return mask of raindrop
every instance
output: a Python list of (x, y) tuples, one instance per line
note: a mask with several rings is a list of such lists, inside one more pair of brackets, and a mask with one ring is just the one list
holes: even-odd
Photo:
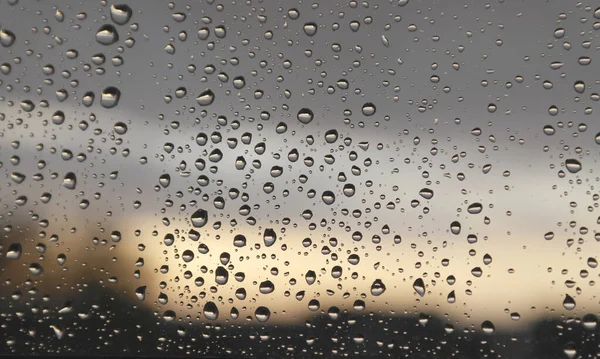
[(270, 310), (266, 307), (262, 306), (259, 306), (255, 311), (255, 315), (256, 319), (260, 322), (265, 322), (269, 320), (271, 314)]
[(103, 45), (109, 45), (113, 44), (118, 41), (119, 38), (118, 33), (115, 27), (107, 24), (100, 27), (96, 34), (96, 41)]
[(11, 31), (9, 30), (3, 29), (1, 30), (0, 31), (0, 44), (4, 47), (9, 47), (13, 45), (16, 39), (16, 38), (15, 34)]
[(483, 206), (482, 207), (481, 203), (474, 203), (470, 205), (469, 206), (467, 210), (469, 214), (478, 214), (482, 212)]
[(303, 108), (298, 112), (297, 117), (298, 121), (303, 124), (307, 124), (311, 122), (313, 120), (314, 116), (313, 111), (307, 108)]
[(215, 303), (211, 301), (208, 301), (204, 306), (203, 310), (203, 314), (207, 319), (211, 320), (215, 320), (219, 317), (219, 312), (217, 307)]
[(568, 159), (565, 161), (565, 165), (567, 169), (570, 173), (576, 173), (580, 171), (582, 169), (582, 165), (578, 160), (574, 159)]
[(145, 300), (146, 294), (146, 286), (139, 286), (135, 291), (135, 295), (138, 300), (143, 301)]
[(271, 228), (266, 228), (263, 235), (263, 240), (266, 247), (268, 247), (272, 246), (275, 242), (277, 238), (276, 232)]
[(323, 201), (326, 205), (332, 205), (335, 201), (335, 196), (333, 192), (331, 191), (324, 191), (321, 197)]
[(555, 134), (555, 130), (553, 126), (549, 125), (545, 125), (543, 129), (544, 134), (550, 136)]
[(101, 94), (100, 103), (103, 107), (108, 109), (117, 106), (120, 99), (121, 93), (116, 87), (111, 86), (106, 88), (101, 92)]
[(370, 102), (366, 103), (362, 106), (362, 111), (363, 115), (367, 116), (371, 116), (375, 114), (376, 112), (376, 108), (374, 104)]
[(183, 261), (187, 263), (191, 262), (194, 258), (194, 253), (190, 250), (185, 250), (182, 255), (182, 257)]
[(215, 98), (215, 94), (209, 89), (207, 89), (197, 96), (196, 99), (197, 103), (201, 106), (206, 106), (210, 105), (214, 102)]
[(272, 293), (275, 289), (274, 283), (268, 280), (260, 283), (259, 288), (260, 293), (263, 294), (268, 294)]
[(202, 209), (198, 209), (197, 211), (192, 214), (191, 219), (192, 225), (196, 228), (200, 228), (206, 225), (208, 219), (208, 215), (207, 211)]
[(9, 259), (16, 260), (20, 258), (22, 253), (22, 249), (21, 244), (17, 243), (12, 243), (8, 248), (6, 254), (6, 258)]
[(371, 286), (371, 294), (374, 296), (378, 296), (384, 293), (386, 289), (386, 287), (380, 279), (378, 279), (374, 281)]
[(336, 142), (338, 138), (339, 135), (337, 130), (333, 129), (329, 129), (325, 134), (325, 139), (326, 143), (331, 144)]
[(308, 22), (304, 24), (303, 28), (304, 32), (306, 35), (311, 37), (315, 35), (317, 32), (318, 27), (316, 23), (312, 22)]
[(565, 309), (570, 311), (571, 310), (575, 309), (576, 305), (576, 303), (574, 299), (570, 296), (567, 294), (564, 299), (563, 302), (563, 306)]
[(453, 221), (450, 226), (451, 233), (455, 235), (456, 235), (460, 234), (461, 230), (461, 226), (460, 222), (456, 221)]
[(127, 5), (123, 4), (117, 5), (112, 5), (110, 9), (110, 14), (112, 21), (119, 25), (125, 25), (129, 21), (131, 17), (133, 12), (131, 8)]
[(63, 182), (63, 186), (68, 189), (70, 190), (74, 190), (76, 187), (77, 181), (75, 173), (71, 172), (68, 172), (64, 177)]
[(585, 83), (582, 81), (576, 81), (574, 84), (574, 90), (578, 93), (580, 94), (584, 93), (585, 89)]
[(481, 325), (482, 331), (486, 334), (493, 334), (495, 330), (495, 328), (494, 324), (490, 321), (484, 321)]
[(22, 110), (26, 112), (30, 112), (34, 110), (35, 106), (32, 101), (28, 100), (24, 100), (20, 102), (20, 106)]
[(424, 297), (425, 293), (425, 285), (423, 279), (419, 278), (415, 280), (413, 284), (413, 288), (417, 293), (419, 296)]

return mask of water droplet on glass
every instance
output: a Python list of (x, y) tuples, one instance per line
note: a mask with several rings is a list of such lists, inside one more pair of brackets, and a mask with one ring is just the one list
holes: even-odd
[(578, 93), (580, 94), (584, 93), (585, 89), (585, 83), (582, 81), (576, 81), (574, 84), (574, 90)]
[(450, 226), (451, 233), (455, 235), (456, 235), (460, 234), (461, 230), (461, 226), (460, 222), (456, 221), (453, 221)]
[(13, 45), (16, 40), (16, 36), (15, 35), (12, 31), (4, 29), (3, 29), (1, 30), (0, 31), (0, 44), (4, 47), (9, 47)]
[(494, 324), (490, 321), (484, 321), (481, 325), (482, 331), (486, 334), (493, 334), (495, 330), (495, 328)]
[(211, 320), (215, 320), (218, 318), (219, 314), (218, 308), (214, 302), (208, 301), (204, 306), (203, 310), (203, 314), (207, 319)]
[(146, 286), (139, 286), (135, 291), (135, 295), (138, 300), (143, 301), (145, 300), (146, 294)]
[(77, 180), (75, 173), (71, 172), (69, 172), (64, 176), (63, 181), (63, 186), (68, 189), (70, 190), (74, 190), (76, 188)]
[(367, 116), (371, 116), (375, 114), (376, 112), (376, 108), (374, 104), (369, 102), (367, 103), (365, 103), (362, 107), (362, 111), (363, 115)]
[(263, 322), (265, 322), (269, 320), (271, 314), (270, 310), (266, 307), (262, 306), (259, 306), (255, 311), (255, 316), (258, 321), (262, 323)]
[(567, 169), (570, 173), (576, 173), (580, 171), (582, 169), (582, 165), (578, 160), (574, 159), (568, 159), (565, 161), (565, 165)]
[(208, 219), (208, 215), (207, 211), (202, 209), (198, 209), (197, 211), (192, 214), (191, 219), (192, 225), (196, 228), (200, 228), (207, 224)]
[(473, 214), (478, 214), (482, 212), (483, 206), (480, 204), (482, 203), (474, 203), (470, 205), (469, 206), (467, 209), (468, 213)]
[(321, 197), (324, 203), (328, 205), (332, 205), (335, 201), (335, 194), (331, 191), (325, 191), (322, 193), (322, 197)]
[(576, 303), (574, 299), (569, 295), (567, 294), (564, 299), (563, 302), (563, 307), (567, 310), (571, 310), (575, 309), (576, 305)]
[(209, 89), (207, 89), (197, 96), (196, 99), (197, 103), (201, 106), (206, 106), (210, 105), (214, 102), (215, 98), (215, 94)]
[(28, 100), (24, 100), (20, 102), (20, 106), (22, 110), (26, 112), (30, 112), (34, 110), (35, 106), (32, 101)]
[(107, 24), (100, 27), (97, 32), (95, 37), (97, 42), (103, 45), (109, 45), (113, 44), (118, 41), (119, 37), (118, 33), (115, 27), (111, 25)]
[(303, 29), (304, 33), (308, 36), (312, 37), (313, 36), (317, 33), (318, 27), (316, 23), (312, 22), (308, 22), (304, 24)]
[(21, 257), (22, 249), (21, 244), (17, 243), (12, 243), (8, 248), (6, 254), (6, 258), (9, 259), (16, 260), (20, 258)]
[(131, 8), (127, 5), (123, 4), (119, 4), (117, 5), (112, 5), (110, 9), (110, 14), (112, 21), (119, 25), (125, 25), (129, 21), (131, 17), (133, 12)]
[(277, 238), (276, 232), (271, 228), (268, 228), (264, 230), (263, 238), (265, 246), (269, 247), (272, 246), (275, 242)]
[(111, 86), (106, 88), (101, 92), (101, 94), (100, 103), (103, 107), (108, 109), (117, 106), (120, 99), (121, 93), (116, 87)]
[(415, 280), (413, 284), (413, 288), (417, 293), (419, 296), (424, 297), (425, 293), (425, 285), (423, 279), (419, 278)]
[(188, 263), (192, 261), (194, 258), (194, 252), (190, 250), (185, 250), (183, 253), (181, 258), (182, 258), (184, 262)]
[(380, 279), (378, 279), (374, 281), (371, 286), (371, 294), (374, 296), (378, 296), (384, 293), (386, 289), (386, 287)]
[(303, 108), (298, 112), (297, 117), (298, 121), (303, 124), (307, 124), (311, 122), (313, 120), (314, 116), (313, 111), (307, 108)]

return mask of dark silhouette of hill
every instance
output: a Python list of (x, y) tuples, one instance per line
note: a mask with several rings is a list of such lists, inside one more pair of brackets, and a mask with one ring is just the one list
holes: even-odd
[(83, 294), (72, 302), (70, 310), (57, 311), (60, 307), (41, 302), (27, 305), (14, 301), (8, 309), (5, 302), (0, 332), (3, 343), (0, 353), (5, 355), (18, 354), (114, 356), (150, 356), (155, 357), (191, 355), (197, 357), (284, 357), (305, 358), (346, 356), (350, 357), (429, 358), (568, 358), (565, 348), (575, 350), (576, 357), (593, 358), (598, 352), (598, 328), (585, 327), (580, 320), (555, 321), (545, 320), (537, 323), (532, 330), (512, 334), (497, 331), (488, 335), (480, 329), (452, 328), (442, 319), (424, 314), (412, 316), (390, 316), (363, 312), (339, 313), (335, 318), (323, 313), (301, 325), (278, 325), (249, 323), (243, 318), (224, 324), (219, 324), (193, 319), (168, 322), (162, 317), (163, 313), (153, 313), (138, 307), (130, 301), (96, 284), (90, 286), (86, 292), (96, 295)]

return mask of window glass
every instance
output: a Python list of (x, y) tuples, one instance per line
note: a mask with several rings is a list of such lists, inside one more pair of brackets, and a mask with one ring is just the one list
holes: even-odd
[(598, 120), (600, 8), (596, 2), (540, 1), (253, 1), (54, 1), (6, 0), (0, 4), (0, 355), (144, 355), (212, 357), (583, 358), (600, 357), (599, 216), (600, 124)]

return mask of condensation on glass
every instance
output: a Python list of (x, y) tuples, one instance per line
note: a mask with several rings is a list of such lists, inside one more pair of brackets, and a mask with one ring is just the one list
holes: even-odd
[(443, 1), (415, 0), (326, 2), (286, 1), (95, 2), (8, 0), (0, 3), (0, 354), (188, 355), (219, 357), (564, 358), (600, 357), (599, 223), (600, 88), (600, 6), (595, 2), (542, 1)]

